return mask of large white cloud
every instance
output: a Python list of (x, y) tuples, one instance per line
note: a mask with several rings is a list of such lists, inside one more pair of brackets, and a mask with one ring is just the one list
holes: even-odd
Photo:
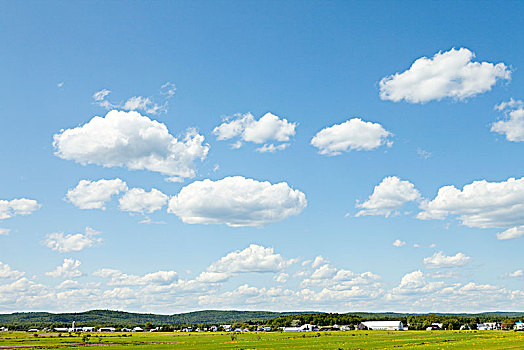
[(120, 194), (122, 192), (127, 190), (127, 184), (119, 178), (108, 180), (102, 179), (97, 181), (81, 180), (75, 188), (68, 190), (66, 197), (71, 203), (81, 209), (100, 209), (105, 210), (105, 206), (106, 202), (110, 201), (112, 196)]
[(178, 281), (178, 274), (174, 271), (159, 271), (142, 275), (144, 276), (126, 274), (118, 270), (113, 269), (103, 268), (94, 272), (94, 275), (103, 278), (110, 278), (108, 285), (117, 285), (121, 286), (125, 285), (129, 286), (140, 285), (168, 285), (177, 281)]
[[(281, 308), (326, 308), (326, 306), (331, 308), (335, 305), (344, 308), (352, 307), (351, 303), (356, 301), (361, 305), (375, 301), (384, 293), (379, 281), (380, 277), (371, 273), (356, 274), (347, 270), (339, 270), (332, 266), (323, 265), (313, 272), (313, 276), (303, 281), (297, 290), (285, 288), (268, 286), (260, 288), (244, 284), (231, 291), (220, 294), (214, 294), (199, 296), (199, 305), (220, 305), (224, 307), (235, 307), (260, 308), (271, 304), (271, 309), (275, 309), (277, 305)], [(282, 274), (278, 274), (274, 280), (278, 282)]]
[[(264, 145), (256, 150), (260, 152), (273, 152), (284, 149), (288, 146), (287, 142), (277, 145), (267, 142), (285, 142), (289, 141), (291, 137), (295, 135), (295, 129), (298, 123), (292, 123), (271, 113), (267, 113), (258, 120), (250, 113), (242, 115), (236, 115), (235, 117), (226, 119), (222, 124), (216, 127), (213, 131), (218, 140), (225, 140), (237, 137), (241, 140), (247, 142), (251, 142)], [(239, 148), (242, 143), (237, 143), (233, 148)]]
[(97, 236), (101, 233), (88, 227), (85, 228), (85, 234), (78, 233), (74, 234), (54, 233), (47, 235), (46, 240), (43, 242), (47, 247), (60, 252), (67, 252), (80, 251), (86, 248), (92, 247), (100, 244), (103, 240)]
[(447, 256), (442, 253), (444, 252), (436, 252), (432, 256), (424, 258), (423, 262), (426, 267), (431, 269), (438, 268), (442, 268), (459, 267), (465, 265), (471, 258), (460, 252), (453, 256)]
[(516, 228), (501, 235), (500, 239), (516, 237), (521, 234), (520, 226), (524, 226), (524, 178), (517, 179), (509, 178), (508, 180), (499, 182), (489, 182), (485, 180), (478, 181), (465, 185), (462, 190), (452, 186), (445, 186), (440, 188), (436, 197), (432, 201), (422, 202), (421, 207), (422, 211), (416, 216), (420, 219), (443, 219), (451, 215), (458, 215), (460, 222), (468, 227), (485, 228), (503, 228), (507, 229)]
[(180, 140), (170, 134), (165, 124), (156, 121), (133, 111), (128, 112), (112, 110), (103, 117), (95, 117), (85, 124), (75, 128), (63, 130), (53, 136), (53, 145), (56, 150), (55, 154), (62, 159), (73, 160), (82, 164), (95, 164), (107, 167), (120, 167), (124, 166), (132, 170), (148, 170), (157, 172), (177, 178), (189, 178), (195, 176), (194, 161), (198, 159), (205, 160), (210, 146), (204, 143), (204, 137), (193, 130), (189, 130)]
[(274, 253), (274, 249), (261, 246), (252, 243), (248, 248), (240, 251), (235, 251), (228, 254), (210, 265), (207, 270), (201, 273), (197, 280), (204, 282), (222, 282), (239, 273), (249, 273), (254, 272), (258, 273), (271, 272), (275, 273), (281, 271), (291, 264), (293, 260), (286, 260), (279, 254)]
[(17, 279), (22, 277), (25, 273), (12, 269), (9, 265), (2, 262), (0, 262), (0, 279)]
[(175, 196), (170, 199), (169, 203), (168, 212), (176, 214), (183, 222), (191, 224), (225, 224), (229, 226), (259, 226), (283, 220), (289, 216), (301, 213), (307, 205), (306, 197), (301, 191), (290, 188), (288, 184), (284, 182), (273, 184), (246, 178), (239, 176), (234, 176), (215, 181), (210, 180), (196, 181), (186, 186)]
[(496, 109), (504, 112), (505, 118), (492, 124), (491, 131), (504, 135), (508, 141), (519, 142), (524, 141), (524, 101), (511, 99), (510, 101), (499, 104)]
[(356, 207), (361, 209), (355, 216), (372, 215), (383, 215), (387, 217), (397, 212), (406, 202), (417, 201), (421, 198), (419, 191), (415, 188), (413, 184), (408, 181), (402, 180), (395, 176), (388, 177), (385, 177), (379, 185), (375, 186), (374, 190), (367, 201), (360, 203), (357, 202)]
[(524, 235), (524, 225), (520, 226), (518, 226), (512, 227), (502, 232), (497, 233), (496, 235), (497, 239), (502, 240), (506, 240), (511, 239), (518, 238)]
[(475, 312), (492, 308), (495, 304), (497, 308), (508, 309), (514, 309), (515, 305), (524, 301), (524, 293), (520, 290), (510, 290), (490, 284), (479, 284), (474, 282), (462, 283), (458, 283), (454, 282), (449, 284), (442, 281), (436, 281), (428, 280), (421, 271), (415, 271), (404, 276), (400, 284), (387, 293), (383, 301), (386, 305), (389, 300), (391, 305), (395, 305), (395, 309), (407, 310), (411, 312), (417, 312), (417, 310), (424, 310), (428, 312), (436, 310), (442, 310), (442, 312)]
[(393, 142), (388, 139), (392, 134), (388, 131), (379, 123), (367, 122), (359, 118), (353, 118), (343, 123), (324, 128), (320, 131), (312, 138), (311, 143), (314, 147), (318, 148), (320, 154), (333, 156), (352, 150), (371, 150), (379, 147), (383, 145), (391, 146)]
[[(303, 266), (307, 271), (306, 275), (290, 277), (293, 259), (284, 259), (272, 249), (254, 245), (242, 250), (234, 251), (214, 262), (204, 272), (211, 270), (236, 278), (218, 281), (227, 283), (208, 283), (214, 281), (199, 281), (200, 277), (186, 280), (178, 278), (177, 272), (171, 270), (140, 274), (128, 274), (113, 268), (103, 268), (82, 279), (78, 279), (80, 262), (74, 259), (68, 259), (50, 275), (63, 279), (57, 286), (54, 281), (44, 285), (25, 277), (23, 272), (0, 266), (0, 300), (0, 311), (30, 311), (46, 309), (52, 311), (61, 311), (87, 309), (123, 309), (131, 311), (165, 313), (188, 311), (204, 306), (220, 305), (221, 309), (229, 308), (283, 310), (318, 310), (338, 312), (345, 310), (365, 309), (372, 311), (394, 310), (413, 312), (429, 312), (437, 310), (444, 312), (476, 312), (490, 308), (515, 309), (524, 303), (524, 292), (520, 290), (510, 290), (493, 285), (472, 282), (442, 281), (436, 280), (436, 274), (424, 275), (420, 270), (406, 274), (396, 287), (386, 289), (379, 276), (371, 272), (357, 273), (331, 265), (321, 258), (316, 259), (319, 266), (311, 267), (311, 260), (305, 260)], [(253, 285), (247, 283), (242, 274), (251, 272), (268, 274), (253, 281)], [(503, 276), (522, 278), (522, 271), (518, 270)], [(296, 278), (304, 278), (301, 282)]]
[(167, 202), (168, 196), (163, 193), (157, 189), (153, 188), (148, 192), (143, 189), (139, 188), (132, 188), (123, 195), (119, 200), (119, 206), (121, 210), (126, 211), (144, 213), (151, 213), (155, 211), (160, 210)]
[(425, 278), (423, 273), (419, 270), (406, 274), (402, 278), (400, 284), (396, 287), (391, 290), (394, 295), (403, 295), (424, 294), (433, 292), (438, 289), (443, 287), (444, 283), (442, 282), (428, 282)]
[(494, 64), (487, 62), (472, 62), (475, 54), (466, 48), (454, 49), (448, 51), (436, 53), (432, 58), (422, 57), (416, 60), (408, 70), (383, 78), (380, 82), (380, 99), (397, 102), (404, 100), (410, 103), (423, 103), (433, 100), (440, 100), (447, 97), (457, 100), (462, 100), (490, 90), (498, 80), (510, 80), (512, 71), (503, 63)]
[(298, 294), (290, 290), (277, 287), (264, 287), (260, 288), (244, 284), (231, 291), (228, 291), (221, 294), (211, 295), (203, 295), (199, 297), (199, 305), (203, 306), (212, 305), (220, 305), (221, 307), (238, 308), (239, 304), (243, 308), (247, 308), (247, 309), (268, 303), (272, 305), (279, 304), (285, 299), (292, 300), (296, 300), (297, 295)]
[(23, 198), (7, 200), (0, 200), (0, 220), (10, 218), (17, 215), (28, 215), (32, 213), (42, 206), (35, 200)]
[(56, 267), (56, 269), (50, 272), (48, 272), (45, 274), (52, 277), (61, 278), (66, 278), (68, 279), (83, 276), (82, 272), (78, 269), (81, 264), (82, 263), (78, 260), (65, 258), (62, 265)]
[(383, 289), (381, 282), (380, 283), (381, 277), (371, 272), (357, 273), (344, 269), (339, 269), (330, 264), (324, 264), (313, 271), (310, 275), (301, 282), (301, 287), (305, 288), (310, 287), (321, 287), (325, 290), (328, 289), (332, 291), (351, 291), (362, 290), (366, 288), (374, 290), (369, 294), (378, 293), (382, 293)]

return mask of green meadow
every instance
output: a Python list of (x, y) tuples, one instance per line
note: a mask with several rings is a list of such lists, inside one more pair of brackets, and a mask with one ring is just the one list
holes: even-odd
[(125, 348), (142, 349), (296, 349), (461, 349), (524, 349), (524, 332), (502, 331), (410, 331), (391, 332), (385, 331), (349, 331), (342, 332), (281, 333), (277, 332), (264, 333), (258, 332), (235, 334), (221, 332), (211, 333), (118, 333), (64, 334), (49, 333), (36, 335), (23, 332), (0, 332), (0, 349), (34, 348), (39, 349), (76, 349), (101, 346), (105, 349), (121, 349)]

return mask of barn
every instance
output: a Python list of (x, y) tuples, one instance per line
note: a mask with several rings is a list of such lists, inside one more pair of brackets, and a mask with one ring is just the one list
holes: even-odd
[(366, 327), (367, 329), (372, 330), (405, 330), (401, 321), (365, 321), (367, 322), (362, 322), (362, 325)]

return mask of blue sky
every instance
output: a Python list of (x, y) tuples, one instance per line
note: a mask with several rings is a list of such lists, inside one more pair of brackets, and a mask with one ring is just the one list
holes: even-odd
[(203, 309), (450, 312), (504, 310), (522, 311), (524, 297), (522, 247), (524, 228), (524, 175), (520, 162), (524, 138), (523, 7), (521, 2), (203, 2), (2, 2), (0, 25), (2, 83), (0, 95), (0, 311), (80, 311), (97, 308), (166, 313)]

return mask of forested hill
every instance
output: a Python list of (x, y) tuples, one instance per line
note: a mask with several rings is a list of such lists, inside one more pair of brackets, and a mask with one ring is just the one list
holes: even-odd
[(412, 323), (430, 319), (434, 321), (459, 318), (464, 319), (484, 321), (489, 320), (519, 319), (524, 318), (524, 312), (490, 312), (474, 314), (452, 314), (448, 313), (426, 314), (353, 312), (348, 314), (333, 314), (313, 312), (279, 312), (257, 311), (230, 311), (208, 310), (168, 315), (134, 313), (106, 310), (92, 310), (87, 312), (75, 313), (62, 313), (30, 312), (6, 314), (0, 314), (0, 326), (7, 325), (18, 325), (23, 328), (31, 325), (36, 326), (68, 326), (74, 321), (80, 326), (114, 326), (119, 327), (141, 325), (148, 323), (155, 325), (184, 324), (219, 324), (248, 323), (269, 324), (281, 326), (290, 324), (295, 319), (299, 319), (306, 323), (325, 325), (334, 324), (356, 324), (364, 320), (387, 320), (396, 319)]
[(30, 312), (6, 314), (0, 314), (0, 325), (5, 324), (69, 324), (74, 321), (80, 325), (127, 325), (144, 324), (148, 322), (159, 325), (166, 324), (178, 324), (225, 323), (256, 321), (263, 321), (284, 316), (303, 314), (313, 312), (278, 312), (256, 311), (229, 311), (209, 310), (167, 315), (132, 313), (119, 311), (103, 310), (92, 310), (87, 312), (75, 313), (62, 313)]

